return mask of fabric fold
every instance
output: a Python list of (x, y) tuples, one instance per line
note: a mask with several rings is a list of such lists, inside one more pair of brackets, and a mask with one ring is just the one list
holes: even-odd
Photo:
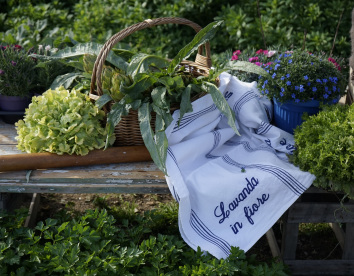
[(227, 73), (221, 73), (220, 78), (220, 90), (235, 113), (240, 135), (235, 134), (225, 118), (213, 103), (209, 94), (193, 102), (193, 112), (186, 114), (178, 125), (179, 111), (173, 113), (173, 121), (166, 132), (169, 144), (166, 166), (168, 175), (166, 179), (171, 193), (179, 204), (179, 229), (184, 240), (195, 250), (199, 247), (218, 258), (226, 258), (229, 254), (231, 246), (239, 247), (247, 252), (274, 224), (280, 217), (312, 183), (315, 177), (309, 173), (301, 171), (289, 162), (287, 155), (294, 151), (294, 140), (292, 135), (272, 125), (272, 103), (260, 95), (255, 83), (245, 83)]

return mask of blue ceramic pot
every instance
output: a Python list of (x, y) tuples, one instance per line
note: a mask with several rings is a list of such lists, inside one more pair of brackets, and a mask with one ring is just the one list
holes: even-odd
[(316, 100), (312, 100), (305, 102), (296, 103), (292, 101), (287, 102), (283, 103), (279, 103), (276, 99), (273, 99), (274, 107), (273, 109), (274, 113), (274, 125), (294, 135), (294, 129), (303, 122), (302, 116), (305, 112), (309, 115), (313, 115), (318, 113), (319, 111), (320, 102)]

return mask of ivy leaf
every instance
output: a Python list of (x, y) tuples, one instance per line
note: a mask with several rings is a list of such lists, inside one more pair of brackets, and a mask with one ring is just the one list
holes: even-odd
[(183, 59), (187, 59), (200, 45), (204, 44), (208, 41), (214, 36), (216, 32), (218, 27), (224, 22), (222, 21), (218, 21), (209, 24), (195, 35), (194, 39), (183, 48), (179, 51), (179, 52), (171, 62), (168, 68), (167, 72), (170, 74), (175, 71), (175, 70), (179, 64), (180, 64)]
[(150, 154), (154, 162), (161, 171), (165, 174), (167, 174), (165, 164), (165, 160), (163, 160), (163, 156), (160, 155), (160, 153), (159, 146), (155, 144), (154, 136), (155, 136), (150, 124), (151, 120), (150, 109), (150, 104), (148, 103), (143, 103), (141, 107), (139, 108), (138, 113), (139, 123), (142, 136), (144, 143)]
[(217, 107), (228, 119), (228, 123), (233, 130), (234, 130), (237, 135), (240, 135), (237, 129), (235, 119), (235, 115), (233, 111), (231, 109), (229, 105), (223, 95), (220, 91), (214, 84), (207, 82), (203, 82), (201, 85), (204, 91), (208, 92), (212, 97), (213, 101)]

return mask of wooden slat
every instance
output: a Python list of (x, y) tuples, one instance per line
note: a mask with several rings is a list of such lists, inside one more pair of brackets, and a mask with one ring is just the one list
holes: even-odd
[(318, 203), (304, 202), (300, 202), (294, 204), (289, 210), (288, 219), (288, 223), (310, 223), (333, 222), (354, 222), (354, 215), (353, 217), (354, 209), (354, 204), (351, 202), (345, 205), (345, 209), (341, 208), (340, 203)]
[[(352, 260), (353, 263), (354, 261), (354, 223), (348, 223), (346, 224), (345, 239), (343, 251), (343, 255), (342, 258), (346, 260)], [(354, 273), (352, 274), (353, 276), (354, 274)]]
[(298, 275), (309, 275), (313, 276), (318, 275), (324, 276), (325, 275), (330, 276), (328, 275), (339, 276), (344, 276), (354, 275), (354, 260), (325, 260), (327, 261), (319, 260), (284, 260), (284, 263), (289, 266), (291, 272), (293, 276)]
[(280, 248), (279, 248), (274, 232), (272, 228), (270, 228), (266, 233), (266, 237), (272, 253), (272, 255), (274, 258), (282, 256), (281, 255)]

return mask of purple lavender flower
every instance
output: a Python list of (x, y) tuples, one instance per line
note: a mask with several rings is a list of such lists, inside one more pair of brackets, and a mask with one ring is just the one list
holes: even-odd
[(15, 66), (18, 64), (14, 61), (11, 61), (11, 63), (14, 67)]
[(0, 75), (6, 74), (5, 73), (5, 71), (0, 69)]

